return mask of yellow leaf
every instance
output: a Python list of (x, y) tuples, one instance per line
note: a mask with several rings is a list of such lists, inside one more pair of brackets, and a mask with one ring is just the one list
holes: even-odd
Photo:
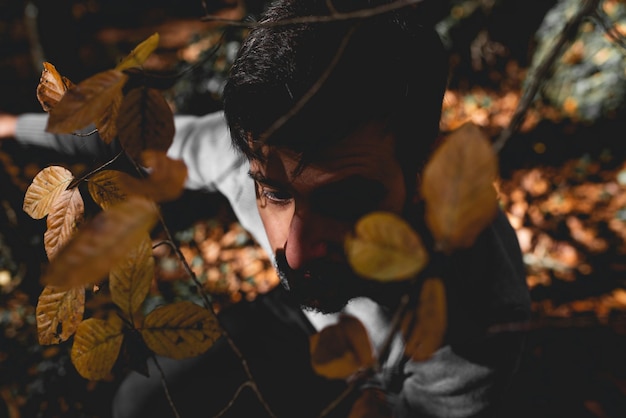
[(480, 233), (496, 216), (498, 205), (494, 182), (498, 173), (497, 159), (489, 141), (479, 128), (468, 122), (451, 134), (436, 151), (424, 169), (422, 187), (422, 194), (426, 203), (426, 222), (436, 241), (437, 248), (447, 253), (456, 249), (470, 247)]
[(110, 280), (109, 282), (112, 301), (130, 318), (142, 305), (145, 298), (149, 292), (154, 275), (154, 261), (152, 249), (152, 241), (149, 235), (147, 235), (136, 248), (131, 249), (127, 256), (116, 265), (112, 269), (109, 276)]
[(42, 280), (43, 284), (50, 284), (59, 286), (70, 287), (98, 282), (108, 273), (110, 269), (128, 255), (129, 251), (138, 245), (153, 228), (157, 219), (156, 209), (153, 202), (137, 197), (130, 197), (128, 200), (121, 202), (98, 214), (90, 221), (84, 224), (74, 236), (57, 254), (48, 267)]
[(122, 188), (129, 194), (141, 195), (158, 202), (170, 201), (180, 197), (184, 189), (185, 181), (187, 177), (187, 168), (185, 164), (182, 160), (175, 160), (168, 157), (165, 152), (149, 150), (143, 152), (141, 158), (144, 166), (150, 168), (150, 175), (144, 179), (139, 179), (128, 176), (121, 184)]
[(46, 216), (57, 197), (65, 190), (73, 178), (72, 173), (64, 167), (58, 166), (51, 166), (43, 169), (36, 175), (27, 190), (24, 199), (23, 210), (34, 219), (40, 219)]
[(374, 359), (371, 342), (367, 331), (361, 322), (355, 317), (349, 315), (341, 314), (338, 323), (323, 328), (319, 333), (313, 334), (310, 338), (310, 347), (312, 366), (316, 373), (330, 379), (346, 379), (362, 368), (372, 366)]
[(222, 331), (214, 314), (209, 310), (189, 301), (184, 301), (158, 307), (146, 316), (141, 332), (143, 338), (148, 347), (158, 355), (179, 359), (200, 355), (209, 349), (217, 339), (221, 337)]
[(113, 96), (108, 107), (95, 122), (95, 126), (102, 140), (108, 144), (112, 142), (117, 135), (117, 120), (123, 97), (121, 90), (119, 93)]
[(47, 219), (47, 229), (44, 235), (44, 247), (49, 260), (52, 260), (60, 248), (62, 248), (70, 239), (83, 221), (84, 209), (84, 203), (78, 188), (65, 190), (59, 195), (50, 209)]
[(68, 339), (75, 332), (83, 317), (85, 300), (85, 292), (84, 287), (78, 287), (67, 290), (63, 290), (53, 286), (46, 286), (41, 293), (38, 299), (36, 310), (36, 318), (39, 344), (44, 345), (57, 344)]
[(120, 318), (115, 315), (111, 315), (107, 320), (92, 318), (87, 319), (79, 325), (75, 335), (71, 351), (71, 360), (79, 374), (86, 379), (93, 380), (102, 380), (108, 376), (117, 359), (123, 341), (122, 322)]
[(364, 277), (382, 281), (392, 281), (409, 279), (413, 277), (424, 268), (428, 261), (429, 256), (419, 236), (405, 220), (395, 214), (384, 212), (372, 212), (359, 220), (356, 225), (354, 234), (349, 234), (345, 241), (345, 249), (349, 262), (356, 273)]
[(142, 66), (148, 58), (157, 47), (159, 42), (159, 33), (155, 33), (149, 37), (132, 50), (116, 67), (117, 71), (122, 71), (132, 67)]
[(120, 114), (117, 122), (119, 139), (123, 148), (134, 161), (139, 161), (142, 152), (146, 150), (154, 150), (166, 152), (172, 143), (174, 134), (174, 120), (172, 111), (167, 102), (159, 90), (148, 88), (135, 88), (125, 96), (120, 109)]
[(72, 133), (80, 130), (97, 121), (101, 120), (102, 116), (121, 93), (123, 87), (128, 79), (128, 75), (116, 70), (108, 70), (94, 75), (68, 90), (56, 106), (50, 110), (50, 116), (47, 123), (46, 131), (53, 133)]
[(69, 88), (73, 87), (75, 85), (69, 79), (59, 74), (54, 65), (48, 62), (44, 62), (42, 72), (39, 83), (37, 87), (36, 94), (37, 98), (45, 112), (49, 112), (61, 99)]
[(104, 209), (108, 208), (112, 205), (122, 202), (126, 197), (122, 184), (126, 178), (131, 176), (119, 171), (111, 170), (105, 170), (96, 174), (88, 179), (88, 190), (92, 198), (98, 205)]
[(431, 357), (437, 349), (441, 347), (443, 343), (447, 326), (447, 308), (445, 291), (445, 287), (442, 281), (436, 278), (430, 278), (425, 280), (422, 286), (420, 294), (419, 302), (415, 311), (409, 312), (404, 318), (402, 325), (402, 329), (406, 340), (405, 353), (416, 361), (422, 361)]
[(390, 405), (383, 390), (372, 387), (363, 389), (360, 395), (354, 403), (348, 416), (348, 418), (391, 418), (393, 415)]

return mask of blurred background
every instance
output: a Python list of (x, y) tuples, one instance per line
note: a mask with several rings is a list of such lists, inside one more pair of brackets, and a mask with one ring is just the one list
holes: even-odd
[[(626, 416), (626, 165), (624, 100), (626, 96), (626, 2), (617, 0), (601, 0), (598, 13), (585, 19), (551, 68), (541, 75), (541, 87), (519, 130), (508, 141), (500, 155), (502, 205), (517, 232), (524, 256), (533, 303), (533, 319), (525, 354), (509, 400), (516, 405), (512, 417), (579, 417), (622, 418)], [(265, 0), (7, 0), (0, 0), (0, 113), (43, 112), (35, 94), (44, 61), (52, 63), (60, 73), (76, 83), (100, 71), (110, 69), (139, 43), (157, 31), (160, 35), (159, 47), (145, 65), (152, 72), (178, 80), (165, 94), (175, 113), (202, 114), (220, 109), (221, 88), (245, 31), (201, 20), (206, 13), (230, 19), (254, 19), (266, 6)], [(46, 150), (24, 149), (11, 140), (0, 142), (0, 417), (109, 417), (111, 398), (122, 372), (100, 382), (87, 382), (76, 373), (69, 359), (68, 345), (41, 347), (36, 340), (35, 309), (40, 290), (39, 276), (47, 261), (43, 245), (46, 220), (34, 220), (22, 211), (24, 193), (37, 172), (50, 164), (63, 164), (76, 174), (88, 168), (85, 162)], [(450, 87), (445, 97), (441, 127), (444, 134), (469, 120), (483, 127), (495, 140), (510, 121), (524, 88), (534, 81), (533, 74), (566, 24), (582, 5), (582, 0), (450, 0), (429, 2), (429, 9), (451, 55)], [(240, 226), (223, 196), (216, 193), (186, 192), (179, 200), (163, 205), (164, 216), (181, 249), (203, 286), (213, 295), (216, 309), (244, 300), (250, 300), (278, 283), (266, 255)], [(193, 298), (196, 290), (173, 254), (164, 245), (155, 250), (157, 273), (151, 300), (156, 303), (164, 298)], [(87, 303), (92, 313), (107, 302), (95, 298)]]

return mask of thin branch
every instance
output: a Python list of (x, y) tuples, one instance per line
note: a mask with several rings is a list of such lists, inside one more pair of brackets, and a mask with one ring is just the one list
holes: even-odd
[(176, 418), (180, 418), (180, 416), (171, 397), (169, 390), (167, 385), (166, 378), (164, 371), (154, 355), (152, 358), (154, 362), (160, 373), (161, 381), (167, 400)]
[(610, 20), (606, 14), (599, 9), (597, 9), (590, 17), (603, 28), (608, 36), (609, 36), (622, 51), (622, 53), (626, 53), (626, 43), (625, 39), (619, 31), (617, 31), (615, 27)]
[(224, 415), (234, 404), (237, 399), (246, 387), (252, 387), (250, 386), (254, 384), (250, 381), (246, 381), (241, 385), (239, 387), (236, 391), (232, 398), (226, 406), (216, 415), (212, 418), (218, 418)]
[(561, 34), (555, 41), (551, 49), (546, 55), (542, 62), (537, 66), (533, 74), (529, 77), (530, 81), (525, 89), (509, 124), (501, 133), (493, 145), (494, 152), (499, 153), (513, 133), (517, 130), (523, 121), (529, 108), (535, 97), (541, 84), (547, 76), (548, 72), (560, 54), (564, 46), (573, 39), (576, 34), (579, 27), (583, 20), (593, 14), (598, 5), (601, 0), (583, 0), (583, 4), (579, 10), (566, 24)]
[(122, 150), (112, 158), (112, 159), (93, 170), (84, 175), (77, 179), (74, 179), (68, 186), (68, 190), (74, 187), (83, 181), (97, 173), (103, 170), (107, 167), (114, 163), (125, 151)]
[(322, 23), (361, 19), (372, 17), (418, 4), (425, 0), (396, 0), (396, 1), (386, 4), (366, 9), (362, 9), (350, 12), (333, 12), (329, 15), (320, 15), (304, 16), (272, 22), (244, 22), (240, 20), (225, 19), (218, 16), (204, 16), (200, 20), (222, 23), (232, 26), (249, 28), (266, 27), (274, 27), (299, 24)]

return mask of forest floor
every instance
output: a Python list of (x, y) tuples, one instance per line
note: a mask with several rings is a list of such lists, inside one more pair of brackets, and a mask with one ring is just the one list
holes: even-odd
[[(531, 110), (519, 133), (512, 137), (500, 154), (501, 179), (499, 188), (502, 205), (518, 235), (528, 272), (527, 281), (532, 295), (533, 315), (519, 372), (508, 400), (514, 407), (506, 418), (623, 418), (626, 414), (626, 153), (621, 143), (624, 130), (624, 119), (609, 119), (590, 125), (567, 119), (547, 106)], [(38, 280), (46, 259), (42, 240), (46, 222), (31, 219), (21, 210), (23, 195), (35, 173), (61, 157), (44, 151), (24, 153), (14, 143), (0, 145), (0, 388), (0, 417), (21, 418), (109, 418), (111, 397), (119, 381), (120, 375), (101, 382), (88, 382), (78, 375), (69, 360), (67, 344), (43, 347), (38, 344), (35, 322), (36, 301), (41, 289)], [(240, 227), (226, 200), (219, 194), (186, 192), (179, 200), (163, 205), (164, 218), (186, 260), (214, 298), (216, 309), (251, 299), (279, 283), (267, 257), (247, 232)], [(520, 96), (519, 81), (509, 87), (490, 90), (479, 85), (447, 92), (441, 128), (446, 132), (469, 120), (481, 126), (494, 138), (506, 126)], [(194, 289), (174, 253), (163, 245), (155, 250), (157, 270), (153, 292), (162, 295), (190, 296)], [(1, 110), (20, 111), (24, 106), (9, 107), (4, 97)], [(511, 70), (519, 80), (525, 75), (514, 64)], [(69, 161), (77, 172), (83, 162)]]

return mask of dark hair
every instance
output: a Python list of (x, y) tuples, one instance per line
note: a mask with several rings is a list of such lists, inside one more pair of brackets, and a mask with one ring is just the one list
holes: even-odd
[[(407, 7), (371, 17), (342, 21), (272, 25), (267, 24), (302, 16), (330, 15), (327, 0), (277, 0), (270, 6), (260, 21), (261, 25), (252, 29), (243, 44), (231, 70), (224, 92), (224, 108), (233, 141), (238, 148), (250, 158), (259, 158), (248, 139), (291, 149), (301, 153), (303, 159), (309, 158), (323, 147), (339, 140), (363, 123), (374, 120), (384, 120), (397, 138), (398, 155), (404, 167), (414, 174), (427, 156), (438, 134), (442, 100), (448, 76), (447, 56), (438, 34), (416, 6)], [(311, 99), (272, 135), (265, 137), (264, 133), (282, 116), (289, 112), (300, 98), (307, 93), (329, 67), (343, 41), (347, 43), (330, 75)], [(345, 12), (357, 6), (361, 9), (371, 8), (386, 0), (333, 0), (332, 4), (338, 11)], [(346, 39), (352, 27), (355, 31)]]

